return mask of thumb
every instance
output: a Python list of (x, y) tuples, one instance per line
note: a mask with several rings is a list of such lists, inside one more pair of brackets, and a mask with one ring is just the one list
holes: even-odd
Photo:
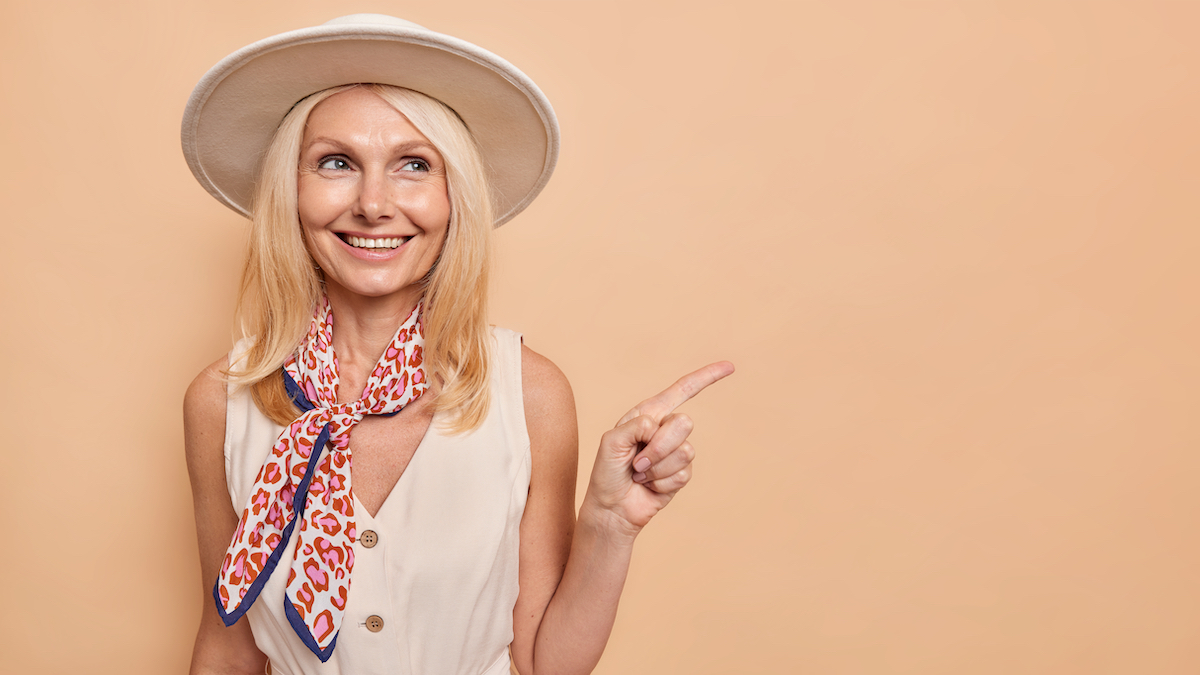
[(637, 452), (649, 442), (659, 428), (659, 424), (650, 415), (640, 415), (617, 426), (602, 435), (599, 453), (602, 460), (615, 463), (630, 465)]

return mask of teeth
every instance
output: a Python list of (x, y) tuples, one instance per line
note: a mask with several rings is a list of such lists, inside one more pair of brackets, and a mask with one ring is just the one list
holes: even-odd
[(367, 238), (352, 236), (347, 236), (346, 239), (351, 246), (370, 249), (392, 249), (398, 247), (404, 242), (406, 238), (397, 237), (391, 238)]

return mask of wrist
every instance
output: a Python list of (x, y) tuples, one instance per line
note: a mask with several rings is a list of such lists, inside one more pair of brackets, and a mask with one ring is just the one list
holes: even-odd
[(577, 528), (592, 532), (600, 538), (618, 545), (632, 545), (642, 527), (635, 525), (613, 509), (606, 507), (593, 497), (591, 490), (586, 493), (581, 505), (577, 521)]

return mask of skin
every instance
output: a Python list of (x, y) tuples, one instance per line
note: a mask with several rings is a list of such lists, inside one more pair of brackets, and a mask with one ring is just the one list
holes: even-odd
[[(513, 660), (522, 675), (591, 673), (611, 632), (636, 536), (690, 479), (695, 450), (687, 440), (694, 424), (674, 408), (734, 370), (726, 361), (704, 367), (634, 407), (603, 437), (577, 521), (573, 510), (578, 444), (573, 394), (563, 373), (544, 356), (522, 347), (522, 382), (533, 469), (520, 535), (520, 593), (514, 609)], [(422, 296), (420, 282), (440, 254), (449, 218), (444, 161), (434, 147), (399, 113), (366, 89), (352, 89), (325, 100), (312, 111), (301, 148), (297, 204), (308, 249), (325, 274), (328, 296), (338, 322), (333, 344), (339, 358), (339, 401), (358, 395), (396, 328)], [(191, 673), (262, 673), (266, 659), (255, 647), (247, 620), (225, 628), (211, 599), (211, 586), (239, 517), (228, 499), (223, 454), (226, 390), (219, 374), (227, 365), (223, 357), (200, 374), (189, 388), (184, 402), (185, 444), (193, 491), (202, 570), (203, 611), (193, 654)], [(409, 463), (432, 419), (427, 400), (419, 399), (393, 418), (367, 416), (352, 435), (354, 492), (371, 514), (375, 514)], [(365, 253), (347, 244), (346, 237), (405, 238), (404, 245), (386, 253)]]

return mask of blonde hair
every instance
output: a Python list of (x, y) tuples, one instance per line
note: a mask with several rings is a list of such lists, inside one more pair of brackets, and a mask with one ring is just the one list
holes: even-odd
[(315, 93), (298, 102), (281, 122), (264, 157), (252, 205), (252, 221), (237, 308), (240, 333), (255, 338), (245, 357), (227, 371), (232, 385), (250, 387), (254, 401), (264, 414), (279, 424), (287, 424), (300, 413), (284, 389), (281, 367), (306, 335), (322, 291), (322, 277), (303, 240), (297, 207), (297, 175), (301, 144), (309, 115), (321, 101), (354, 87), (367, 88), (404, 115), (437, 149), (445, 161), (451, 218), (441, 254), (426, 278), (423, 312), (426, 373), (439, 386), (434, 403), (434, 411), (450, 411), (449, 428), (457, 433), (479, 427), (488, 410), (490, 328), (487, 322), (487, 295), (493, 225), (493, 204), (481, 156), (471, 134), (454, 111), (438, 101), (416, 91), (380, 84), (343, 85)]

